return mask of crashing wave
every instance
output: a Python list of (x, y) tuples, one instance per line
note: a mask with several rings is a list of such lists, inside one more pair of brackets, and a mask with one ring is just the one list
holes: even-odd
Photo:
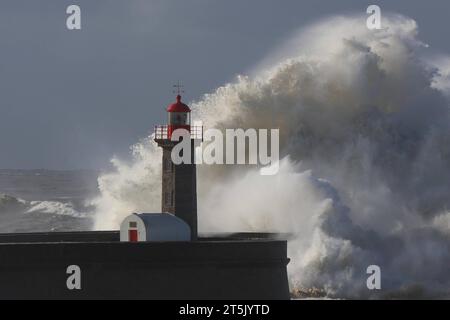
[(32, 201), (29, 203), (29, 207), (26, 211), (26, 213), (33, 213), (37, 212), (50, 214), (68, 216), (76, 218), (86, 218), (88, 214), (81, 212), (77, 211), (74, 207), (72, 203), (64, 203), (56, 201)]
[(28, 201), (8, 195), (4, 194), (0, 194), (0, 214), (11, 213), (43, 213), (47, 214), (56, 215), (68, 216), (76, 218), (84, 218), (88, 217), (88, 214), (83, 212), (79, 212), (74, 206), (71, 202), (45, 201)]
[[(414, 20), (398, 15), (383, 15), (383, 30), (367, 30), (364, 17), (352, 16), (329, 18), (300, 32), (285, 47), (271, 55), (252, 76), (243, 76), (192, 104), (195, 117), (202, 120), (206, 128), (280, 128), (280, 153), (283, 157), (278, 176), (261, 176), (254, 167), (214, 166), (200, 166), (198, 172), (198, 206), (201, 231), (270, 231), (289, 232), (297, 235), (289, 243), (289, 278), (294, 291), (323, 293), (329, 297), (450, 297), (450, 274), (445, 266), (450, 265), (450, 228), (449, 224), (450, 188), (450, 123), (448, 73), (436, 60), (432, 65), (422, 56), (427, 47), (418, 39), (418, 29)], [(97, 229), (117, 228), (120, 220), (131, 212), (160, 210), (160, 152), (148, 138), (133, 147), (133, 161), (129, 163), (113, 160), (117, 170), (99, 178), (101, 195), (97, 200)], [(382, 272), (382, 290), (369, 291), (366, 286), (366, 268), (373, 264), (380, 265)]]

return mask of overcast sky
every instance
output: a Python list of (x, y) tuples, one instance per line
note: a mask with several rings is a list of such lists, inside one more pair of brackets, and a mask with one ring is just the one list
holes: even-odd
[[(367, 2), (359, 0), (295, 0), (291, 1), (269, 0), (129, 0), (125, 1), (113, 0), (0, 0), (0, 168), (100, 169), (105, 167), (113, 154), (125, 155), (130, 145), (150, 133), (154, 125), (166, 122), (165, 108), (173, 99), (172, 84), (181, 79), (185, 86), (185, 101), (194, 100), (231, 80), (238, 74), (245, 74), (301, 27), (329, 15), (364, 12), (369, 4), (379, 4), (383, 10), (402, 13), (415, 19), (419, 24), (421, 39), (439, 51), (450, 52), (450, 0), (396, 0)], [(66, 27), (66, 7), (71, 4), (80, 5), (82, 12), (82, 31), (69, 31)]]

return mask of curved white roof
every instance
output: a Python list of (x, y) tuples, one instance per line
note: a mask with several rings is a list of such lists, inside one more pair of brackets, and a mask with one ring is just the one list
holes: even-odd
[(183, 220), (170, 213), (140, 213), (142, 214), (133, 213), (133, 214), (125, 218), (121, 225), (121, 241), (128, 241), (128, 231), (130, 227), (130, 222), (135, 224), (139, 234), (138, 241), (191, 241), (191, 231), (189, 225)]

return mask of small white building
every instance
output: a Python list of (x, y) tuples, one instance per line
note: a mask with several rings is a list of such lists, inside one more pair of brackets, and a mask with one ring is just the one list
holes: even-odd
[(140, 214), (134, 213), (125, 218), (121, 224), (120, 231), (120, 242), (134, 242), (157, 241), (191, 241), (191, 231), (189, 225), (181, 219), (169, 213), (144, 213)]

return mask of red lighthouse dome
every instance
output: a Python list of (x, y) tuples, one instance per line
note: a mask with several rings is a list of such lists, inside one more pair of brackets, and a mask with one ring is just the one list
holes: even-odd
[(190, 108), (185, 104), (181, 102), (181, 95), (177, 95), (176, 100), (176, 102), (169, 105), (167, 109), (167, 112), (181, 112), (186, 113), (191, 112)]

